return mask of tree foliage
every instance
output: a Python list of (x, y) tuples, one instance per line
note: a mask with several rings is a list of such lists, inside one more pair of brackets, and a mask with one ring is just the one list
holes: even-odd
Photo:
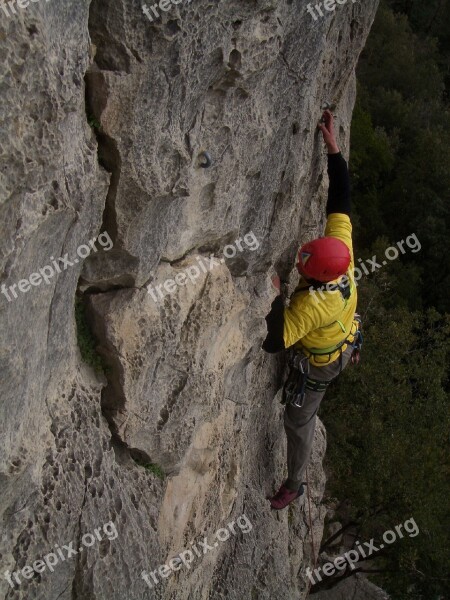
[(417, 537), (399, 539), (375, 560), (380, 572), (374, 580), (389, 592), (394, 600), (436, 600), (449, 596), (449, 467), (448, 452), (449, 422), (448, 403), (450, 351), (450, 242), (448, 233), (450, 229), (450, 116), (448, 110), (450, 6), (448, 0), (385, 0), (381, 5), (358, 69), (358, 97), (352, 125), (351, 167), (356, 257), (382, 256), (385, 249), (415, 232), (422, 246), (418, 253), (408, 252), (359, 283), (359, 311), (364, 317), (365, 341), (360, 366), (348, 368), (328, 392), (321, 409), (329, 440), (327, 463), (330, 473), (329, 494), (342, 499), (340, 521), (357, 521), (359, 540), (380, 539), (383, 533), (413, 516), (421, 532)]
[[(415, 232), (422, 244), (420, 256), (405, 257), (407, 263), (413, 262), (418, 272), (424, 275), (414, 290), (418, 300), (407, 295), (406, 300), (417, 306), (433, 306), (441, 312), (450, 312), (450, 240), (448, 234), (450, 226), (450, 119), (445, 81), (446, 72), (441, 69), (442, 63), (449, 63), (450, 49), (442, 59), (439, 39), (426, 37), (414, 32), (406, 16), (396, 14), (383, 3), (380, 9), (358, 70), (359, 93), (352, 126), (352, 149), (350, 163), (353, 175), (353, 190), (357, 229), (357, 245), (362, 249), (368, 249), (381, 234), (393, 241), (398, 241)], [(424, 19), (429, 20), (429, 11), (424, 11)]]

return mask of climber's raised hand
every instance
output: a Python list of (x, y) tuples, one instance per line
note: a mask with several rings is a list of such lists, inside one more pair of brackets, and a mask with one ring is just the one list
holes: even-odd
[(329, 110), (325, 110), (322, 116), (322, 120), (319, 122), (318, 127), (321, 131), (323, 135), (324, 141), (327, 146), (328, 152), (330, 154), (334, 154), (339, 153), (339, 148), (336, 141), (334, 129), (334, 119), (332, 114)]

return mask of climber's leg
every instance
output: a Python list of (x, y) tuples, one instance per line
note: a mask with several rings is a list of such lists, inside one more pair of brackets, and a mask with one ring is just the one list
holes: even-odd
[(288, 478), (275, 495), (270, 499), (272, 509), (281, 510), (303, 493), (302, 478), (304, 469), (309, 458), (314, 436), (316, 416), (324, 392), (317, 392), (306, 390), (301, 409), (290, 404), (286, 404), (284, 416), (284, 425), (287, 438), (287, 454)]
[(324, 392), (314, 392), (307, 389), (304, 399), (302, 408), (298, 408), (289, 404), (286, 406), (284, 416), (284, 426), (287, 438), (287, 456), (288, 478), (285, 484), (288, 489), (294, 490), (299, 489), (302, 482), (302, 478), (306, 465), (309, 460), (315, 432), (316, 417)]
[[(316, 417), (320, 404), (325, 392), (313, 391), (307, 389), (301, 409), (291, 405), (286, 405), (284, 417), (284, 424), (287, 437), (287, 454), (288, 480), (284, 483), (288, 489), (298, 490), (302, 482), (305, 469), (310, 457), (314, 436)], [(339, 375), (341, 368), (341, 361), (338, 359), (325, 367), (317, 367), (311, 366), (309, 376), (316, 381), (330, 381)], [(349, 345), (342, 356), (342, 370), (347, 365), (353, 350)]]
[[(298, 408), (290, 404), (285, 405), (284, 424), (287, 437), (287, 456), (288, 478), (275, 495), (270, 499), (272, 509), (280, 510), (303, 494), (303, 477), (305, 469), (310, 457), (314, 436), (317, 412), (325, 392), (306, 389), (302, 407)], [(348, 346), (342, 357), (330, 364), (323, 367), (310, 366), (309, 377), (316, 381), (330, 381), (335, 378), (348, 363), (354, 347)]]

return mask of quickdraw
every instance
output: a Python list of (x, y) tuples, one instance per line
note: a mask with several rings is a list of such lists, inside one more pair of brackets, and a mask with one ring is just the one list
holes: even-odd
[(289, 362), (289, 374), (283, 389), (282, 404), (290, 404), (297, 408), (302, 408), (305, 396), (307, 390), (319, 392), (324, 392), (332, 381), (321, 381), (313, 379), (309, 376), (310, 368), (310, 364), (308, 358), (292, 350)]
[(361, 350), (363, 343), (363, 337), (361, 329), (362, 329), (362, 323), (360, 315), (356, 314), (355, 316), (355, 320), (358, 324), (358, 328), (353, 341), (350, 345), (354, 348), (351, 357), (351, 363), (356, 366), (360, 361)]
[(290, 404), (298, 408), (302, 408), (306, 390), (307, 379), (309, 372), (310, 366), (308, 358), (294, 351), (292, 351), (290, 355), (289, 366), (289, 374), (283, 388), (283, 393), (281, 403), (284, 404)]

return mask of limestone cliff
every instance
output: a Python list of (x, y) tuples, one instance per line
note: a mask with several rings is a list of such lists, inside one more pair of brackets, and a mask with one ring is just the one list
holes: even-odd
[[(284, 472), (285, 445), (279, 396), (281, 359), (268, 357), (260, 349), (273, 292), (269, 280), (275, 269), (288, 278), (299, 243), (321, 232), (326, 186), (325, 153), (315, 128), (324, 99), (338, 103), (339, 140), (348, 154), (349, 125), (355, 96), (354, 68), (375, 14), (377, 0), (344, 3), (314, 21), (303, 0), (203, 0), (175, 3), (151, 22), (138, 1), (124, 0), (21, 1), (0, 12), (2, 159), (0, 174), (1, 207), (0, 310), (2, 340), (0, 363), (2, 387), (0, 597), (7, 599), (85, 600), (190, 599), (297, 599), (306, 597), (305, 568), (313, 562), (306, 500), (281, 514), (271, 514), (265, 496), (276, 488)], [(245, 514), (253, 529), (237, 529), (230, 537), (151, 588), (140, 575), (154, 570), (234, 520)], [(88, 319), (107, 367), (101, 376), (81, 361), (74, 317), (76, 296), (84, 299)], [(325, 448), (325, 431), (319, 425), (310, 470), (313, 531), (317, 550), (325, 511), (320, 504), (325, 482), (321, 464)], [(17, 572), (71, 543), (77, 551), (52, 567), (8, 583), (4, 571)], [(93, 535), (108, 522), (118, 536)], [(88, 245), (103, 232), (112, 245)]]

